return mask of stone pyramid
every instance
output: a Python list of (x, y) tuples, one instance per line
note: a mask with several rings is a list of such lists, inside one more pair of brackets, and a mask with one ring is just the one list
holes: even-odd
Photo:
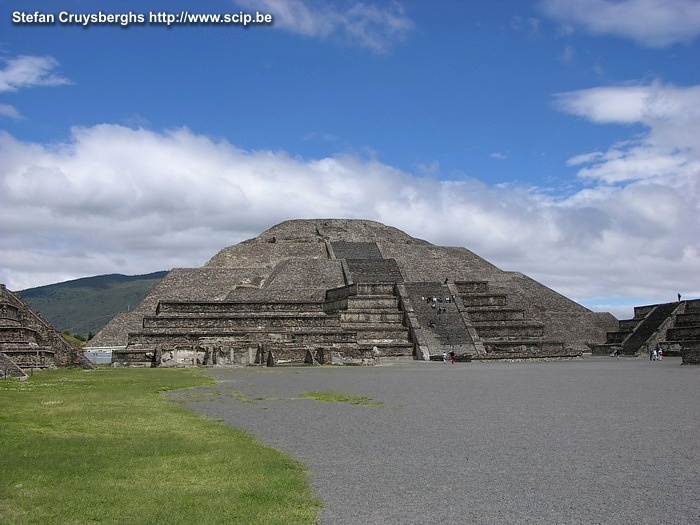
[(25, 377), (24, 370), (75, 366), (87, 369), (91, 369), (95, 367), (83, 354), (81, 350), (72, 346), (48, 323), (35, 312), (17, 295), (8, 290), (4, 284), (0, 284), (0, 377), (10, 376)]
[(589, 344), (605, 341), (607, 331), (614, 330), (618, 321), (610, 314), (591, 311), (521, 273), (503, 271), (465, 248), (436, 246), (378, 222), (346, 219), (314, 219), (285, 221), (254, 238), (222, 250), (201, 268), (172, 270), (136, 310), (113, 319), (90, 343), (91, 347), (113, 348), (113, 364), (147, 366), (312, 363), (375, 363), (386, 358), (441, 359), (443, 352), (454, 352), (460, 360), (551, 358), (573, 357), (589, 350)]

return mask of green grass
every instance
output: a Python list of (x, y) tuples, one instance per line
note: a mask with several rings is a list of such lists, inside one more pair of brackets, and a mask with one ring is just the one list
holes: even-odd
[(126, 524), (232, 523), (237, 524), (315, 524), (320, 505), (311, 492), (306, 470), (297, 462), (255, 440), (245, 433), (208, 420), (165, 401), (161, 392), (214, 383), (195, 369), (102, 369), (94, 371), (62, 370), (41, 373), (24, 382), (0, 380), (0, 524), (52, 523), (71, 524), (101, 523)]
[(366, 396), (357, 395), (334, 391), (318, 392), (310, 391), (301, 393), (301, 397), (309, 398), (320, 401), (348, 403), (358, 405), (382, 406), (383, 402), (377, 402)]

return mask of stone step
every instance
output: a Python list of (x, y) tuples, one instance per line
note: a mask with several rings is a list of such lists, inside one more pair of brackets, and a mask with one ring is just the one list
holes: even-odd
[(381, 260), (383, 258), (381, 252), (378, 247), (376, 242), (362, 242), (340, 241), (333, 241), (330, 243), (336, 259), (377, 259)]
[(700, 325), (700, 311), (695, 312), (685, 313), (680, 313), (676, 315), (674, 323), (676, 327), (682, 327), (689, 326)]
[(323, 303), (315, 302), (243, 302), (239, 301), (215, 302), (179, 302), (161, 301), (156, 308), (156, 314), (181, 314), (185, 315), (198, 314), (216, 314), (262, 312), (315, 312), (322, 311), (323, 307)]
[(351, 296), (347, 298), (347, 309), (350, 310), (385, 309), (391, 309), (398, 310), (399, 304), (399, 299), (394, 296), (389, 296), (381, 295), (377, 296), (371, 295), (363, 295), (361, 296)]
[(483, 293), (487, 293), (489, 289), (488, 281), (458, 281), (454, 283), (456, 284), (459, 294)]
[(362, 282), (356, 283), (355, 287), (356, 295), (385, 296), (393, 296), (395, 287), (393, 283), (377, 282), (379, 283), (365, 283)]
[(544, 326), (541, 324), (510, 323), (502, 324), (486, 324), (478, 323), (474, 325), (481, 339), (498, 338), (499, 340), (518, 339), (525, 339), (541, 337), (544, 333)]
[(374, 283), (378, 282), (399, 283), (403, 282), (403, 277), (395, 259), (346, 259), (347, 265), (354, 282)]
[(677, 326), (673, 328), (669, 328), (667, 331), (666, 338), (667, 341), (700, 341), (700, 325), (690, 325), (688, 326)]
[(241, 341), (264, 342), (287, 341), (296, 341), (326, 344), (341, 342), (354, 342), (357, 338), (357, 333), (349, 331), (315, 331), (311, 329), (300, 331), (287, 330), (275, 332), (268, 330), (235, 331), (207, 330), (177, 331), (155, 331), (143, 330), (137, 333), (130, 334), (129, 347), (133, 345), (153, 345), (175, 340), (197, 343), (220, 338), (223, 344), (234, 344)]
[(358, 348), (362, 351), (368, 352), (373, 351), (375, 347), (379, 350), (381, 356), (384, 357), (412, 356), (414, 351), (414, 345), (412, 342), (392, 341), (358, 341)]
[(351, 327), (343, 327), (344, 329), (355, 332), (359, 341), (361, 339), (365, 340), (369, 339), (376, 340), (385, 340), (404, 341), (409, 340), (409, 334), (407, 328), (401, 325), (398, 326), (394, 325), (379, 327), (365, 327), (358, 325)]
[(600, 356), (604, 356), (612, 355), (617, 349), (621, 350), (620, 344), (591, 344), (590, 347), (591, 351), (591, 355)]
[(530, 356), (541, 357), (550, 357), (574, 355), (578, 355), (580, 353), (573, 353), (566, 350), (563, 343), (551, 341), (537, 341), (529, 340), (519, 341), (515, 340), (509, 341), (491, 340), (482, 341), (487, 354), (499, 354), (503, 357), (512, 356), (515, 358)]
[(629, 335), (632, 331), (618, 331), (614, 332), (607, 332), (606, 337), (606, 344), (621, 344)]
[(348, 310), (340, 311), (340, 319), (342, 323), (361, 322), (366, 322), (375, 323), (380, 322), (401, 323), (403, 320), (403, 312), (393, 309), (355, 309), (353, 310)]
[(289, 313), (291, 314), (270, 313), (251, 315), (232, 314), (219, 316), (152, 316), (144, 317), (143, 324), (143, 329), (193, 329), (197, 328), (204, 329), (233, 329), (237, 328), (248, 330), (263, 327), (340, 327), (340, 321), (338, 317), (325, 314), (321, 313), (305, 314)]
[(470, 320), (476, 323), (494, 321), (511, 321), (524, 320), (525, 316), (524, 310), (520, 309), (494, 308), (469, 308), (468, 313)]
[(32, 345), (22, 342), (3, 342), (0, 348), (0, 350), (8, 356), (21, 354), (34, 355), (40, 354), (41, 355), (47, 354), (54, 355), (56, 350), (49, 346), (40, 346)]
[(507, 306), (507, 294), (460, 294), (460, 298), (467, 309), (471, 307), (494, 306)]

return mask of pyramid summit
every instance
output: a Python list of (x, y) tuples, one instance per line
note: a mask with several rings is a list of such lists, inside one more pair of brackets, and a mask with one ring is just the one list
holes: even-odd
[(385, 358), (434, 359), (453, 351), (461, 360), (575, 357), (588, 350), (591, 343), (605, 340), (606, 332), (615, 329), (618, 321), (608, 313), (595, 313), (521, 273), (504, 271), (465, 248), (437, 246), (379, 222), (349, 219), (312, 219), (285, 221), (248, 240), (221, 250), (201, 268), (172, 270), (135, 311), (117, 317), (90, 342), (93, 347), (114, 347), (113, 364), (160, 366), (196, 364), (217, 365), (304, 363), (373, 363)]

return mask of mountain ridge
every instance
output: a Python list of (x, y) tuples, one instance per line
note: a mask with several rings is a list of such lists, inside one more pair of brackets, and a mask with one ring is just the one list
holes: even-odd
[(150, 273), (135, 275), (126, 275), (116, 273), (87, 277), (21, 290), (16, 293), (57, 330), (79, 335), (85, 338), (98, 332), (116, 315), (136, 307), (169, 272), (164, 270)]

